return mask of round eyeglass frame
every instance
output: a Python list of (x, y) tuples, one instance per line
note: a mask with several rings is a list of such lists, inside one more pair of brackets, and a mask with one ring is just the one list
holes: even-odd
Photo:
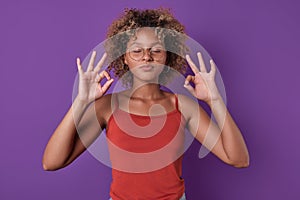
[[(138, 48), (142, 50), (141, 55), (137, 57), (132, 55), (133, 49), (130, 49), (126, 52), (128, 52), (130, 58), (136, 61), (141, 61), (144, 57), (146, 55), (146, 51), (152, 59), (157, 61), (161, 59), (165, 54), (166, 56), (166, 50), (162, 48), (157, 48), (160, 49), (162, 51), (161, 54), (162, 55), (157, 55), (153, 54), (153, 47), (149, 48)], [(149, 53), (147, 52), (148, 50), (149, 52)], [(158, 56), (160, 57), (157, 57)]]

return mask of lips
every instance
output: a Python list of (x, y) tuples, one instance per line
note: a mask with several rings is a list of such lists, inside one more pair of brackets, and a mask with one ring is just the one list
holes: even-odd
[(145, 66), (141, 66), (140, 69), (142, 69), (144, 71), (149, 71), (153, 69), (153, 66), (149, 65), (143, 65)]

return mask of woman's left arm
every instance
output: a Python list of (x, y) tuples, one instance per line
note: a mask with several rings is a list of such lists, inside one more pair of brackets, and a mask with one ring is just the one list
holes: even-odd
[[(187, 61), (195, 75), (196, 76), (187, 76), (184, 87), (194, 96), (198, 99), (206, 102), (210, 107), (218, 126), (210, 119), (205, 111), (199, 106), (200, 117), (193, 117), (190, 121), (190, 125), (196, 134), (196, 138), (215, 154), (227, 163), (236, 167), (249, 167), (249, 154), (244, 140), (240, 130), (233, 119), (226, 106), (216, 86), (215, 81), (216, 66), (212, 60), (210, 62), (211, 66), (211, 70), (208, 74), (201, 53), (197, 54), (200, 66), (200, 72), (189, 56), (186, 57)], [(188, 83), (193, 82), (195, 86), (194, 88)]]

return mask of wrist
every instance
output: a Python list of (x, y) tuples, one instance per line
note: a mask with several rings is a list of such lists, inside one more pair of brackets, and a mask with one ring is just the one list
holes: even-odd
[(205, 102), (211, 107), (215, 104), (218, 103), (222, 103), (223, 101), (222, 97), (219, 95), (217, 95), (217, 96)]
[(73, 102), (73, 106), (76, 107), (83, 107), (83, 108), (87, 107), (90, 103), (89, 101), (85, 100), (82, 99), (77, 96), (74, 100)]

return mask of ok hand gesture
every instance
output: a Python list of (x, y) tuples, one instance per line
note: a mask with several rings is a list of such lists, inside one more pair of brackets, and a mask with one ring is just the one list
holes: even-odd
[[(86, 71), (83, 70), (79, 58), (77, 58), (77, 64), (79, 76), (79, 83), (78, 96), (77, 96), (79, 100), (84, 102), (89, 103), (103, 96), (114, 80), (110, 78), (109, 74), (105, 70), (99, 73), (100, 70), (103, 65), (105, 60), (107, 56), (106, 52), (97, 64), (95, 68), (94, 69), (94, 64), (96, 55), (96, 51), (93, 51)], [(107, 80), (103, 86), (101, 86), (100, 82), (105, 76)]]
[[(215, 82), (215, 78), (216, 68), (215, 64), (212, 59), (211, 61), (210, 59), (211, 69), (208, 73), (204, 63), (203, 58), (200, 52), (198, 52), (197, 55), (200, 66), (200, 72), (198, 68), (191, 59), (189, 55), (186, 56), (186, 59), (191, 68), (195, 75), (194, 76), (190, 75), (188, 75), (185, 81), (184, 87), (194, 96), (198, 99), (206, 102), (209, 103), (212, 101), (217, 100), (220, 96), (218, 89)], [(194, 82), (195, 87), (193, 87), (189, 84), (190, 82)]]

